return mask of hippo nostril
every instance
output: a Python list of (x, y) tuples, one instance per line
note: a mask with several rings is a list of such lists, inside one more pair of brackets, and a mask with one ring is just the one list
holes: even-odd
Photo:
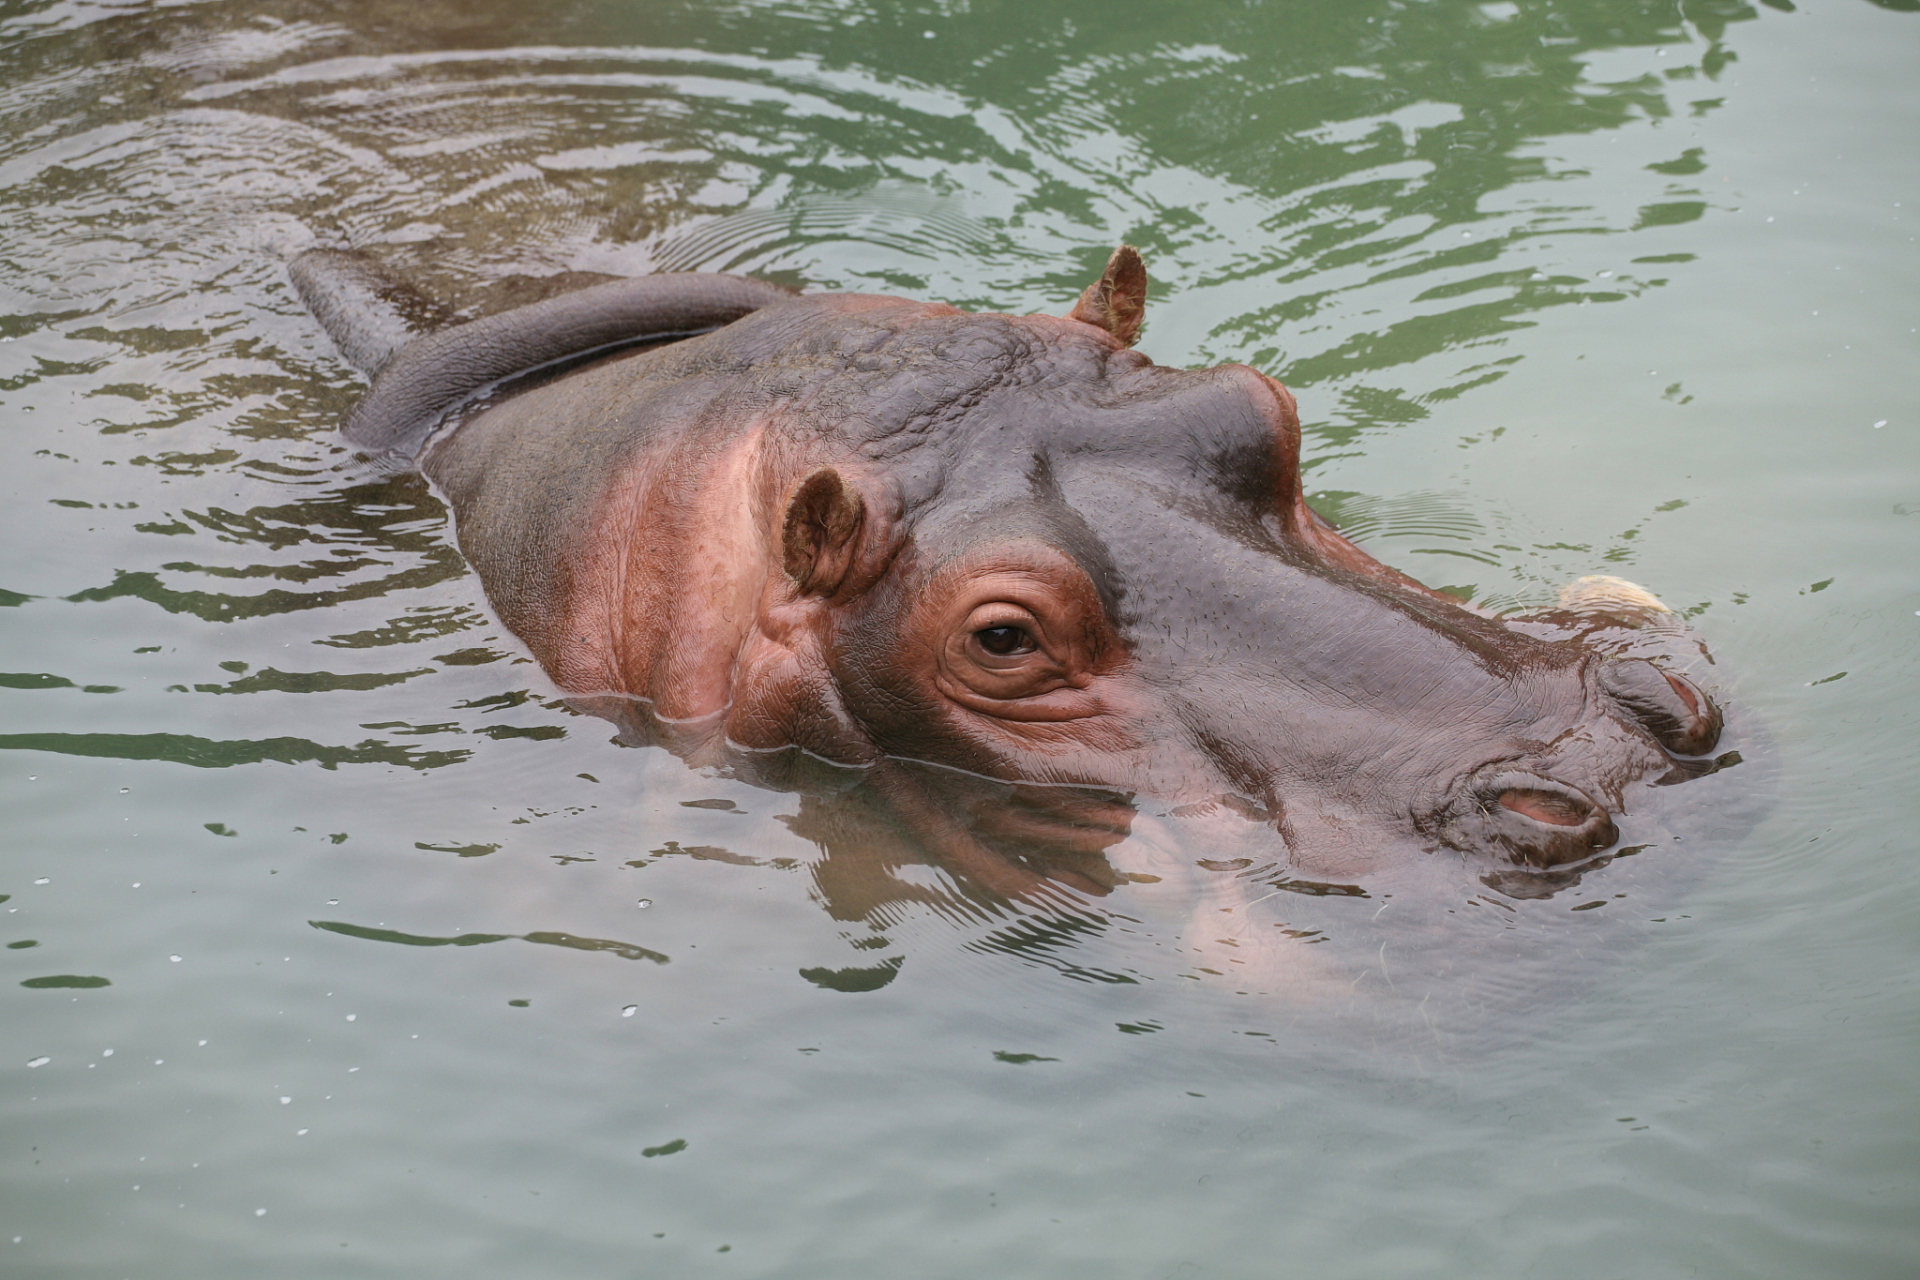
[(1686, 678), (1666, 671), (1644, 660), (1609, 662), (1601, 672), (1601, 683), (1612, 699), (1642, 724), (1667, 749), (1679, 755), (1700, 755), (1712, 750), (1719, 737), (1722, 720), (1718, 709), (1699, 687)]
[(1696, 716), (1701, 715), (1704, 695), (1692, 687), (1690, 683), (1679, 678), (1670, 673), (1662, 671), (1661, 673), (1669, 685), (1682, 700), (1689, 712)]
[(1536, 867), (1553, 867), (1585, 861), (1617, 840), (1619, 833), (1609, 814), (1585, 793), (1555, 779), (1521, 770), (1504, 770), (1476, 781), (1467, 794), (1470, 810), (1457, 812), (1455, 834), (1464, 848), (1480, 847), (1503, 853), (1517, 862)]
[(1596, 808), (1583, 797), (1529, 788), (1511, 788), (1499, 794), (1498, 803), (1509, 810), (1544, 824), (1563, 827), (1576, 827), (1589, 820)]

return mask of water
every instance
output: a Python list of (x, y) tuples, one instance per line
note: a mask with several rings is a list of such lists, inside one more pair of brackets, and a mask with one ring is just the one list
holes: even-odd
[[(1000, 4), (967, 7), (14, 3), (0, 17), (0, 444), (7, 495), (0, 588), (0, 783), (4, 813), (0, 1253), (8, 1276), (178, 1275), (1909, 1276), (1919, 1262), (1912, 752), (1920, 630), (1920, 256), (1912, 90), (1920, 18), (1907, 3)], [(291, 295), (283, 260), (311, 243), (371, 244), (462, 305), (514, 271), (720, 269), (1009, 310), (1062, 310), (1120, 238), (1142, 246), (1156, 283), (1143, 348), (1163, 363), (1255, 362), (1299, 393), (1315, 500), (1396, 567), (1498, 607), (1541, 602), (1578, 573), (1623, 573), (1688, 611), (1711, 641), (1754, 739), (1764, 797), (1690, 818), (1696, 856), (1620, 861), (1568, 896), (1519, 905), (1541, 989), (1506, 991), (1474, 1017), (1440, 951), (1395, 936), (1383, 899), (1289, 901), (1273, 922), (1331, 929), (1329, 945), (1273, 944), (1258, 982), (1214, 977), (1182, 903), (1145, 891), (1071, 915), (963, 911), (945, 881), (816, 802), (698, 773), (571, 710), (489, 615), (430, 490), (368, 473), (330, 434), (361, 385)]]

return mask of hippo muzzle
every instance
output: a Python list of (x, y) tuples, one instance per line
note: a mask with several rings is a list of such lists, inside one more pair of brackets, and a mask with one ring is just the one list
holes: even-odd
[(1717, 745), (1722, 723), (1719, 710), (1697, 684), (1649, 659), (1596, 656), (1591, 665), (1590, 694), (1597, 709), (1597, 724), (1577, 736), (1581, 749), (1553, 752), (1550, 760), (1495, 761), (1460, 778), (1429, 824), (1440, 842), (1463, 851), (1485, 850), (1525, 867), (1560, 868), (1586, 863), (1616, 844), (1620, 834), (1613, 815), (1624, 806), (1623, 792), (1630, 781), (1678, 782), (1712, 767), (1704, 758)]

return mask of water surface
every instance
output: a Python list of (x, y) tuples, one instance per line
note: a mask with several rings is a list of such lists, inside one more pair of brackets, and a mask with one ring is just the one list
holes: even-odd
[[(1920, 282), (1913, 5), (1889, 0), (1490, 3), (530, 4), (56, 3), (0, 9), (0, 803), (4, 803), (0, 1256), (18, 1277), (115, 1275), (1908, 1276), (1919, 1263), (1912, 750), (1920, 680)], [(332, 434), (362, 384), (293, 297), (284, 260), (315, 243), (375, 248), (453, 304), (477, 308), (512, 273), (713, 269), (995, 309), (1063, 311), (1120, 239), (1142, 247), (1155, 282), (1143, 348), (1163, 363), (1252, 362), (1297, 391), (1314, 503), (1388, 563), (1491, 608), (1537, 606), (1580, 573), (1630, 576), (1686, 612), (1714, 646), (1764, 784), (1703, 791), (1653, 849), (1548, 899), (1284, 894), (1218, 932), (1196, 931), (1191, 883), (1045, 912), (984, 906), (828, 804), (697, 772), (572, 710), (491, 615), (431, 490), (366, 468)], [(1160, 822), (1133, 855), (1220, 859), (1203, 834)]]

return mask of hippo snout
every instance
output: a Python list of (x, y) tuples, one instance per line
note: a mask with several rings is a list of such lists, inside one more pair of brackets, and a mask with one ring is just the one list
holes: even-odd
[(1618, 841), (1618, 831), (1610, 814), (1583, 791), (1558, 780), (1521, 770), (1501, 769), (1470, 780), (1453, 809), (1450, 835), (1465, 846), (1496, 850), (1527, 866), (1554, 867), (1583, 861)]
[[(1546, 869), (1585, 862), (1617, 842), (1620, 836), (1612, 814), (1585, 788), (1509, 762), (1483, 768), (1461, 781), (1443, 812), (1442, 839), (1457, 848), (1490, 852), (1523, 866)], [(1644, 733), (1672, 757), (1701, 757), (1714, 750), (1722, 730), (1722, 712), (1694, 681), (1644, 657), (1607, 657), (1593, 674), (1603, 702), (1603, 717)], [(1601, 735), (1596, 744), (1610, 742), (1628, 758), (1646, 749), (1631, 747), (1631, 740)], [(1580, 769), (1582, 778), (1595, 776), (1589, 768)], [(1604, 766), (1608, 752), (1603, 749), (1597, 762)]]

